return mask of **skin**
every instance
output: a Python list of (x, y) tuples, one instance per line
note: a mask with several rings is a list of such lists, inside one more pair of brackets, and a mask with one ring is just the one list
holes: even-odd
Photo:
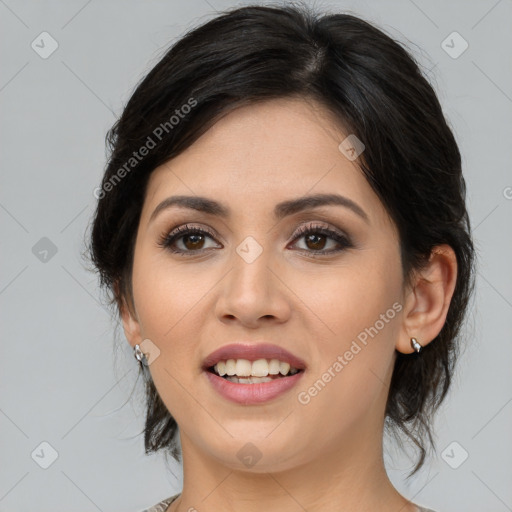
[[(193, 510), (308, 512), (350, 511), (415, 512), (417, 508), (396, 490), (386, 475), (382, 454), (384, 413), (396, 352), (413, 353), (409, 338), (414, 337), (425, 347), (442, 329), (455, 285), (457, 260), (450, 246), (438, 246), (427, 268), (407, 287), (402, 276), (397, 229), (356, 164), (344, 156), (337, 147), (349, 133), (319, 105), (310, 100), (286, 98), (241, 108), (227, 114), (181, 155), (154, 170), (149, 181), (136, 239), (133, 274), (133, 308), (125, 304), (121, 311), (125, 335), (132, 346), (148, 338), (160, 352), (149, 367), (160, 396), (179, 425), (183, 456), (184, 486), (181, 496), (167, 509), (173, 512)], [(264, 404), (244, 406), (226, 400), (213, 389), (200, 367), (205, 357), (219, 347), (239, 340), (276, 343), (302, 358), (309, 365), (298, 387)], [(297, 392), (308, 390), (366, 328), (371, 326), (397, 302), (403, 307), (331, 381), (306, 404), (298, 403)], [(352, 199), (367, 213), (368, 223), (345, 206), (324, 206), (275, 221), (271, 213), (277, 202), (310, 194), (335, 192)], [(149, 221), (154, 208), (166, 198), (177, 194), (205, 196), (226, 203), (233, 215), (227, 219), (173, 206)], [(158, 245), (159, 237), (186, 223), (213, 230), (215, 238), (179, 239), (174, 246), (190, 252), (181, 257)], [(315, 258), (310, 253), (340, 248), (337, 242), (319, 233), (320, 239), (293, 236), (299, 226), (312, 224), (335, 228), (349, 235), (353, 247)], [(256, 260), (248, 264), (235, 250), (247, 236), (252, 236), (264, 250)], [(249, 468), (236, 453), (250, 441), (263, 456)]]

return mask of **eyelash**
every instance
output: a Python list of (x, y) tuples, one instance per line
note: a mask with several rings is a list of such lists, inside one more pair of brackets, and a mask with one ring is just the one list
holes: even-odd
[[(306, 225), (299, 228), (294, 234), (294, 240), (304, 237), (310, 234), (322, 234), (332, 239), (340, 244), (343, 248), (326, 251), (322, 250), (315, 251), (311, 250), (299, 250), (299, 252), (305, 253), (309, 256), (316, 257), (323, 257), (331, 254), (338, 253), (348, 248), (354, 247), (348, 237), (336, 231), (324, 226)], [(214, 239), (214, 235), (209, 229), (199, 228), (187, 225), (180, 227), (168, 234), (164, 233), (158, 240), (158, 246), (166, 249), (181, 256), (186, 256), (188, 253), (193, 254), (199, 254), (209, 249), (203, 249), (195, 251), (185, 251), (178, 249), (172, 248), (172, 245), (179, 239), (186, 235), (191, 235), (195, 234), (206, 235)]]

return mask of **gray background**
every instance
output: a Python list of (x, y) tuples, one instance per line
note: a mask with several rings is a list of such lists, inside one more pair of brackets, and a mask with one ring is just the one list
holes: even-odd
[[(144, 456), (142, 436), (143, 410), (135, 360), (124, 337), (119, 351), (114, 352), (114, 323), (101, 303), (95, 276), (82, 267), (83, 237), (96, 202), (92, 191), (99, 185), (105, 163), (104, 137), (138, 81), (157, 62), (164, 49), (182, 33), (236, 3), (222, 0), (164, 1), (0, 1), (1, 58), (0, 75), (2, 185), (0, 192), (2, 263), (0, 290), (2, 337), (0, 361), (0, 511), (137, 511), (181, 490), (182, 472), (174, 461), (168, 474), (163, 456)], [(437, 452), (430, 457), (423, 471), (406, 485), (404, 477), (412, 462), (398, 453), (386, 461), (393, 483), (408, 497), (443, 512), (502, 512), (512, 509), (512, 388), (511, 384), (512, 278), (511, 272), (512, 154), (512, 2), (508, 0), (455, 1), (391, 0), (378, 2), (323, 2), (316, 5), (361, 15), (408, 45), (428, 72), (460, 145), (468, 188), (468, 200), (479, 261), (475, 299), (466, 325), (465, 348), (450, 396), (437, 417)], [(455, 30), (470, 44), (458, 58), (451, 58), (441, 43)], [(45, 30), (58, 44), (57, 50), (44, 60), (30, 45)], [(48, 442), (59, 456), (50, 466), (52, 449), (40, 443)], [(454, 40), (452, 52), (462, 48), (460, 40)], [(45, 38), (44, 51), (51, 49), (51, 41)], [(128, 399), (135, 388), (134, 401)]]

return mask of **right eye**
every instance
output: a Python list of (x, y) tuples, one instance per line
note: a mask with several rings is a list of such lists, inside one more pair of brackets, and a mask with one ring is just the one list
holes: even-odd
[[(185, 225), (161, 236), (158, 242), (158, 245), (174, 253), (181, 255), (185, 255), (188, 253), (201, 253), (206, 249), (202, 247), (205, 236), (213, 239), (214, 235), (210, 230), (191, 226)], [(175, 247), (176, 243), (181, 241), (186, 249), (184, 249)]]

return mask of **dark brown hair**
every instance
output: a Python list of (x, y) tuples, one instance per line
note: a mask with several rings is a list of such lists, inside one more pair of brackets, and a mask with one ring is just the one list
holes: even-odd
[[(380, 29), (352, 14), (321, 14), (304, 5), (289, 4), (282, 6), (249, 6), (229, 10), (193, 30), (176, 42), (140, 83), (107, 136), (109, 156), (101, 187), (96, 190), (98, 199), (88, 251), (112, 306), (119, 311), (124, 297), (132, 307), (131, 277), (135, 239), (149, 176), (156, 167), (181, 153), (221, 117), (238, 107), (273, 98), (298, 97), (315, 100), (325, 107), (367, 147), (358, 160), (361, 171), (386, 208), (399, 231), (403, 274), (406, 281), (427, 262), (434, 246), (448, 243), (456, 254), (458, 269), (456, 285), (444, 326), (438, 336), (419, 353), (397, 355), (386, 408), (386, 427), (411, 439), (419, 451), (419, 459), (410, 477), (425, 463), (425, 436), (433, 447), (431, 417), (443, 400), (449, 388), (459, 347), (458, 336), (474, 285), (474, 252), (465, 200), (465, 185), (458, 146), (434, 91), (407, 50)], [(147, 408), (144, 437), (146, 453), (164, 449), (179, 461), (176, 423), (159, 396), (146, 367), (140, 366), (145, 375)], [(134, 151), (149, 144), (149, 139), (156, 143), (143, 158), (132, 161)]]

